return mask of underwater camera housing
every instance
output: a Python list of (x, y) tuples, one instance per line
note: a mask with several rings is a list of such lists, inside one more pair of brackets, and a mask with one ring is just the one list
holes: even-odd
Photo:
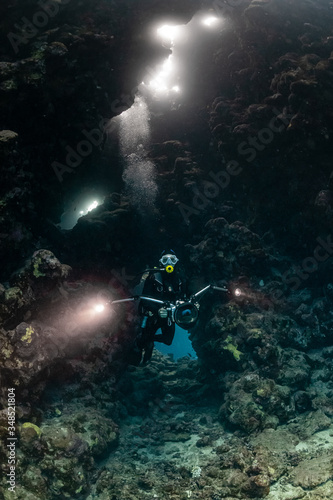
[[(199, 304), (198, 302), (203, 295), (209, 290), (215, 290), (227, 293), (230, 291), (227, 287), (220, 287), (212, 285), (209, 285), (204, 288), (190, 297), (189, 299), (181, 300), (177, 300), (176, 303), (172, 303), (151, 297), (147, 296), (139, 295), (134, 296), (123, 299), (108, 301), (107, 304), (114, 304), (139, 300), (141, 300), (154, 303), (159, 305), (167, 311), (166, 315), (160, 317), (167, 318), (169, 326), (170, 324), (175, 323), (184, 330), (188, 330), (194, 327), (199, 317)], [(105, 308), (105, 304), (96, 304), (94, 310), (97, 313), (103, 312)], [(235, 293), (236, 296), (241, 295)]]
[(198, 319), (199, 314), (198, 305), (192, 302), (186, 302), (182, 303), (178, 303), (174, 310), (174, 320), (177, 325), (182, 328), (186, 330), (190, 329), (190, 328), (194, 327)]

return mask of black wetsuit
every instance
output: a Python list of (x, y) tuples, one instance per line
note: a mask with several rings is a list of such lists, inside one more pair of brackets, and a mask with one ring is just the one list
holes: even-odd
[[(167, 345), (171, 345), (175, 334), (175, 324), (171, 322), (170, 318), (161, 318), (158, 313), (159, 309), (164, 306), (149, 301), (141, 300), (139, 306), (139, 312), (143, 319), (141, 325), (141, 335), (138, 341), (138, 346), (145, 350), (144, 363), (150, 359), (155, 341), (161, 342)], [(183, 271), (176, 266), (175, 272), (169, 273), (163, 270), (155, 272), (151, 271), (145, 281), (142, 293), (142, 295), (154, 298), (160, 300), (174, 302), (178, 299), (184, 298), (186, 294), (186, 282)], [(161, 329), (162, 334), (156, 335), (157, 329)]]

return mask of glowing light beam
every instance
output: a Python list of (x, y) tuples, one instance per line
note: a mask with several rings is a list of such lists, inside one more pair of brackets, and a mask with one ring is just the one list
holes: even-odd
[(86, 215), (93, 210), (99, 205), (99, 202), (96, 200), (94, 200), (94, 201), (88, 204), (84, 210), (80, 210), (79, 213), (79, 215), (80, 217)]
[(96, 200), (92, 202), (87, 208), (87, 212), (89, 212), (96, 208), (98, 206), (98, 202)]
[(180, 26), (177, 26), (164, 25), (157, 29), (157, 33), (162, 39), (171, 42), (172, 44), (175, 38), (179, 33)]
[(208, 27), (210, 27), (214, 25), (218, 20), (218, 18), (213, 16), (210, 16), (202, 20), (202, 24), (203, 24)]
[(102, 304), (97, 304), (94, 308), (95, 312), (100, 313), (104, 311), (105, 310), (105, 306)]

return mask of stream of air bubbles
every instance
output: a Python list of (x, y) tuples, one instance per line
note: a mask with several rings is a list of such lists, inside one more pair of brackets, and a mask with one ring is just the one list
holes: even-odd
[[(198, 12), (190, 22), (184, 25), (166, 25), (155, 26), (154, 30), (155, 36), (163, 45), (171, 50), (171, 54), (153, 70), (149, 69), (149, 73), (139, 87), (138, 93), (131, 108), (119, 115), (119, 127), (120, 151), (125, 165), (123, 176), (129, 198), (132, 204), (139, 212), (147, 214), (154, 207), (158, 190), (156, 180), (155, 166), (152, 161), (148, 159), (147, 150), (150, 139), (150, 112), (144, 95), (158, 102), (167, 101), (171, 104), (181, 101), (184, 89), (182, 88), (183, 80), (189, 82), (190, 77), (186, 75), (186, 67), (193, 58), (193, 48), (201, 43), (205, 44), (210, 37), (204, 39), (204, 31), (217, 30), (223, 23), (221, 19), (210, 13)], [(202, 36), (197, 37), (200, 31)]]
[(142, 96), (137, 95), (131, 108), (124, 112), (120, 116), (120, 149), (125, 165), (123, 176), (130, 201), (136, 209), (141, 212), (145, 212), (153, 208), (157, 194), (157, 186), (155, 178), (155, 171), (154, 164), (147, 157), (147, 147), (149, 143), (150, 136), (149, 111), (147, 104)]

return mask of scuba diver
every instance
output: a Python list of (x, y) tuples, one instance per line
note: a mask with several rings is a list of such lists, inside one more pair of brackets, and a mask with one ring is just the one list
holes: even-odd
[[(162, 252), (159, 262), (162, 267), (147, 270), (143, 273), (142, 280), (144, 280), (142, 295), (152, 297), (158, 300), (155, 302), (140, 300), (139, 307), (139, 313), (142, 318), (140, 334), (136, 340), (137, 349), (144, 353), (142, 364), (146, 364), (151, 358), (155, 341), (163, 343), (167, 345), (171, 345), (175, 334), (175, 322), (171, 320), (170, 316), (166, 307), (158, 302), (175, 302), (179, 300), (185, 299), (187, 291), (187, 285), (183, 270), (179, 264), (179, 260), (173, 250)], [(155, 334), (161, 328), (161, 334)]]
[[(139, 365), (143, 354), (142, 365), (146, 364), (151, 358), (155, 342), (161, 342), (167, 345), (171, 345), (175, 334), (175, 324), (187, 332), (196, 326), (199, 317), (200, 299), (210, 290), (217, 291), (238, 296), (242, 293), (239, 288), (231, 289), (226, 286), (207, 285), (197, 292), (188, 296), (187, 283), (184, 272), (179, 264), (179, 260), (173, 250), (163, 251), (159, 261), (161, 267), (146, 270), (138, 274), (142, 276), (140, 283), (135, 289), (136, 294), (130, 297), (106, 301), (106, 304), (96, 304), (94, 310), (96, 314), (104, 310), (106, 305), (112, 305), (135, 301), (139, 300), (138, 312), (141, 319), (139, 336), (137, 336), (132, 350), (129, 354), (130, 364)], [(156, 333), (161, 328), (161, 334)]]

